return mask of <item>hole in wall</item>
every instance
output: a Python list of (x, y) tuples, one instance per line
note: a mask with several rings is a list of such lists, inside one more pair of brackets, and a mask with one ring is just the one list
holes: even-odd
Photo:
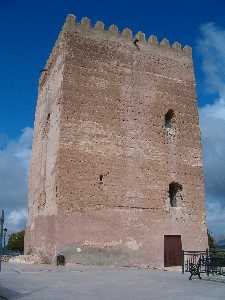
[(172, 128), (173, 126), (175, 115), (174, 111), (171, 109), (165, 114), (165, 128)]
[(48, 138), (48, 136), (50, 125), (50, 118), (51, 114), (49, 113), (48, 112), (46, 119), (47, 120), (43, 122), (45, 123), (43, 127), (42, 137), (44, 138)]
[(179, 204), (179, 199), (182, 198), (181, 193), (181, 192), (183, 189), (182, 185), (180, 183), (176, 182), (171, 182), (169, 185), (169, 192), (170, 206), (173, 207), (177, 207), (180, 203)]
[(164, 125), (165, 129), (166, 139), (166, 143), (170, 143), (173, 142), (176, 135), (175, 122), (175, 114), (173, 110), (171, 108), (165, 115)]

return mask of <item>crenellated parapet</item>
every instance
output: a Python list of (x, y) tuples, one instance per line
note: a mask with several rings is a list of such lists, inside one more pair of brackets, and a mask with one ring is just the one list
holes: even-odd
[(79, 27), (82, 30), (96, 31), (103, 32), (108, 35), (123, 38), (129, 41), (138, 40), (138, 43), (140, 43), (152, 46), (156, 46), (162, 48), (172, 49), (176, 51), (182, 52), (186, 55), (192, 57), (192, 48), (187, 45), (183, 47), (179, 42), (170, 43), (168, 39), (164, 38), (159, 42), (156, 36), (150, 35), (147, 39), (144, 33), (140, 31), (135, 34), (133, 34), (132, 30), (128, 28), (122, 29), (124, 30), (119, 31), (118, 27), (114, 24), (113, 24), (107, 29), (102, 21), (98, 21), (92, 26), (91, 21), (88, 17), (83, 17), (80, 22), (77, 21), (76, 16), (69, 14), (66, 19), (65, 23), (63, 27), (63, 31), (72, 31)]
[[(66, 33), (71, 32), (78, 31), (92, 35), (101, 35), (108, 39), (120, 39), (121, 41), (130, 42), (134, 43), (140, 51), (140, 46), (143, 48), (151, 48), (158, 49), (172, 52), (192, 58), (192, 48), (187, 45), (183, 47), (179, 42), (170, 43), (168, 39), (164, 38), (160, 41), (158, 40), (157, 36), (153, 35), (146, 37), (145, 33), (140, 31), (134, 34), (131, 29), (127, 28), (120, 31), (118, 27), (114, 24), (112, 24), (107, 29), (102, 21), (97, 21), (93, 26), (89, 17), (83, 17), (79, 23), (75, 15), (69, 14), (66, 18), (65, 22), (54, 46), (51, 54), (46, 64), (45, 68), (49, 70), (56, 56), (55, 55), (59, 47), (59, 43), (62, 39), (60, 38)], [(40, 82), (40, 86), (44, 83), (47, 76), (46, 71), (41, 75)]]

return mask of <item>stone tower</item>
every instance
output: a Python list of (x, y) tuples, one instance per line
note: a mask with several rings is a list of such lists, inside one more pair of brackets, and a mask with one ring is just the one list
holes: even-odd
[(26, 252), (35, 252), (52, 258), (56, 253), (61, 252), (78, 262), (95, 263), (102, 259), (104, 263), (123, 265), (152, 265), (159, 266), (180, 264), (180, 248), (187, 250), (204, 250), (207, 246), (204, 200), (204, 182), (202, 164), (200, 134), (191, 48), (186, 45), (183, 49), (177, 41), (170, 46), (168, 39), (163, 39), (159, 44), (155, 36), (150, 36), (147, 41), (144, 33), (138, 32), (134, 37), (128, 27), (120, 33), (114, 24), (105, 31), (103, 23), (98, 21), (93, 27), (87, 17), (83, 18), (79, 24), (73, 15), (69, 14), (40, 78), (35, 120), (34, 137), (29, 182), (29, 213), (25, 244)]

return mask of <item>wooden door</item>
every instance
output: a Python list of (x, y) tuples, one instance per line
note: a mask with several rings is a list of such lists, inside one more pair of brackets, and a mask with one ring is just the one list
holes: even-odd
[(181, 236), (179, 235), (165, 235), (164, 238), (164, 265), (165, 267), (174, 266), (178, 266), (182, 264), (182, 251)]

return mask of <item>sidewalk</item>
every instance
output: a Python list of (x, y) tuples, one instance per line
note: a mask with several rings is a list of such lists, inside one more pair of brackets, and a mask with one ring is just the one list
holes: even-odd
[(19, 265), (4, 264), (2, 273), (0, 273), (0, 295), (9, 299), (32, 300), (63, 300), (85, 300), (89, 299), (94, 300), (172, 300), (225, 300), (225, 284), (223, 283), (195, 279), (197, 280), (188, 281), (188, 274), (183, 275), (181, 272), (155, 271), (133, 268), (120, 268), (108, 267), (86, 266), (77, 266), (57, 267), (49, 265)]

